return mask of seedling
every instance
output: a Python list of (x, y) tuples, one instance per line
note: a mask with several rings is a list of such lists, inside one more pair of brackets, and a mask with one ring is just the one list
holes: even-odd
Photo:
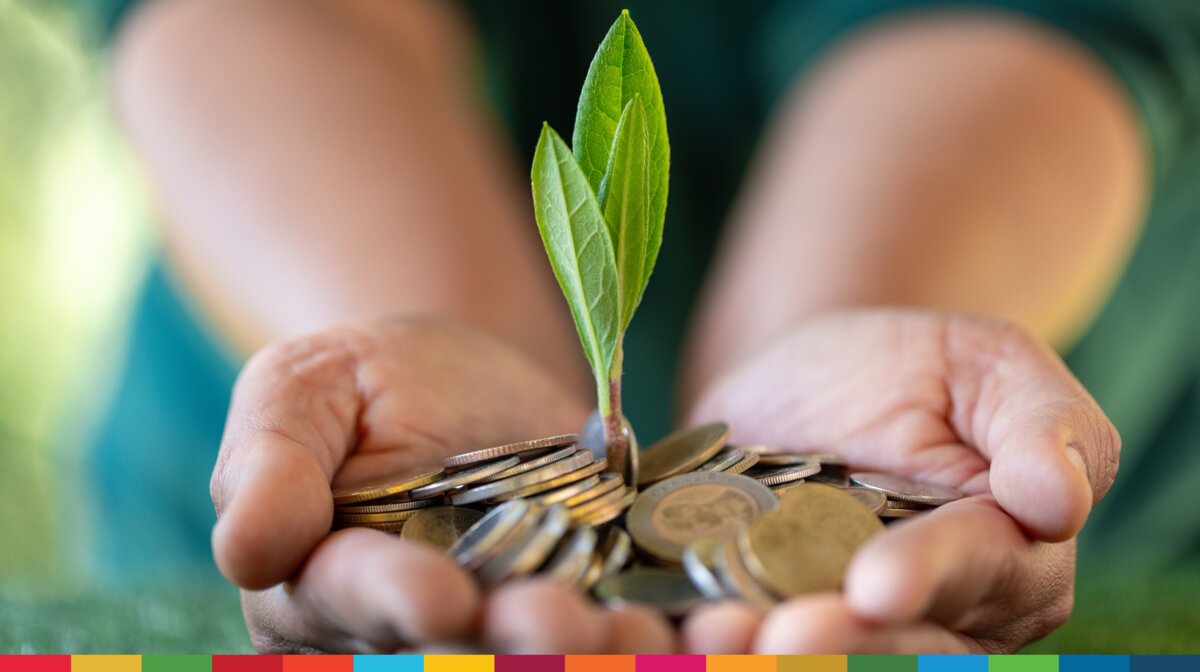
[(579, 100), (571, 149), (549, 125), (544, 123), (535, 153), (531, 175), (537, 224), (553, 270), (569, 306), (584, 351), (595, 378), (599, 413), (603, 421), (607, 454), (623, 454), (626, 449), (621, 410), (621, 378), (623, 359), (623, 336), (642, 297), (661, 246), (668, 190), (669, 148), (664, 107), (657, 77), (639, 32), (626, 10), (622, 12), (599, 46), (588, 71)]

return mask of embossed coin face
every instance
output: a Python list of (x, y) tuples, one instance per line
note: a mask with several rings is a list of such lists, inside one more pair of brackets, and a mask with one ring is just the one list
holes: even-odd
[(935, 506), (939, 506), (963, 498), (964, 494), (956, 488), (928, 483), (890, 474), (870, 472), (857, 472), (850, 475), (851, 482), (855, 485), (881, 491), (890, 499), (902, 500)]
[(410, 491), (438, 480), (444, 476), (444, 468), (434, 465), (418, 465), (387, 476), (364, 483), (354, 485), (337, 487), (332, 491), (334, 505), (342, 505), (370, 501), (387, 497)]
[(729, 437), (729, 429), (728, 424), (717, 422), (677, 431), (648, 447), (640, 455), (640, 470), (638, 480), (639, 487), (652, 484), (672, 476), (691, 471), (716, 455), (725, 445)]
[(469, 529), (483, 517), (484, 513), (461, 507), (444, 506), (419, 510), (407, 520), (400, 537), (405, 540), (426, 543), (446, 551)]
[(619, 608), (630, 603), (646, 605), (655, 609), (670, 617), (684, 616), (703, 601), (703, 597), (683, 573), (655, 568), (636, 568), (599, 580), (594, 589), (595, 596), (608, 606)]
[(444, 466), (448, 468), (457, 468), (502, 457), (568, 446), (576, 442), (577, 438), (576, 434), (563, 434), (537, 439), (502, 445), (452, 456), (443, 461)]
[(664, 561), (677, 564), (681, 562), (683, 549), (699, 538), (729, 539), (758, 516), (775, 508), (778, 503), (769, 488), (745, 476), (720, 472), (695, 472), (668, 479), (648, 489), (638, 496), (627, 516), (627, 527), (635, 543), (644, 551)]

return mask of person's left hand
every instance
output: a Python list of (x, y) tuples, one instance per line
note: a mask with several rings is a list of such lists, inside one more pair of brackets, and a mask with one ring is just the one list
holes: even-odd
[(1013, 651), (1063, 625), (1072, 610), (1076, 536), (1092, 506), (1108, 490), (1116, 472), (1120, 438), (1098, 406), (1052, 352), (1016, 328), (996, 322), (913, 311), (874, 310), (814, 318), (708, 388), (690, 413), (690, 424), (720, 419), (731, 423), (734, 442), (773, 445), (801, 452), (835, 452), (863, 470), (879, 470), (958, 487), (971, 496), (913, 519), (893, 524), (862, 547), (849, 566), (842, 591), (793, 598), (761, 617), (742, 604), (722, 603), (698, 609), (684, 625), (684, 646), (695, 653), (973, 653)]

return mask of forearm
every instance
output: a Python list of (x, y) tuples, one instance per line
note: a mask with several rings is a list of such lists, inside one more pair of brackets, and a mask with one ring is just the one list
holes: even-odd
[(869, 30), (839, 49), (781, 109), (732, 221), (722, 257), (708, 287), (691, 343), (688, 388), (690, 392), (813, 313), (841, 306), (895, 304), (986, 314), (1011, 320), (1063, 347), (1080, 333), (1117, 278), (1137, 234), (1147, 178), (1143, 147), (1134, 114), (1111, 74), (1066, 38), (1015, 20), (989, 15), (925, 16)]
[(171, 261), (201, 305), (242, 348), (252, 349), (267, 341), (358, 318), (392, 314), (452, 317), (498, 334), (577, 384), (584, 373), (565, 312), (539, 248), (526, 191), (496, 130), (469, 89), (469, 38), (459, 18), (439, 3), (296, 2), (289, 0), (170, 1), (149, 8), (124, 35), (114, 66), (118, 109), (145, 163), (161, 203)]

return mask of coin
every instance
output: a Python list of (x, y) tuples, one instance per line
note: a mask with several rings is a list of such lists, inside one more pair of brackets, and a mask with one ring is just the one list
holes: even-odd
[(543, 494), (534, 496), (534, 501), (544, 506), (548, 506), (552, 504), (564, 502), (577, 494), (585, 492), (600, 483), (600, 479), (599, 475), (593, 475), (561, 487), (548, 491)]
[(516, 456), (510, 456), (453, 473), (434, 483), (412, 490), (410, 494), (415, 499), (419, 499), (437, 496), (458, 488), (480, 482), (486, 481), (489, 477), (518, 465), (520, 458)]
[(742, 460), (746, 455), (745, 451), (734, 447), (727, 447), (697, 468), (698, 471), (725, 471)]
[(607, 471), (623, 476), (626, 483), (633, 484), (638, 483), (639, 471), (639, 455), (638, 442), (632, 427), (626, 418), (621, 417), (621, 438), (611, 445), (606, 441), (605, 421), (597, 409), (590, 414), (579, 434), (579, 446), (592, 452), (596, 460), (606, 459)]
[(509, 537), (522, 536), (536, 521), (539, 507), (524, 500), (514, 500), (491, 509), (453, 544), (448, 552), (459, 564), (471, 570), (475, 570), (498, 552)]
[(351, 525), (340, 526), (342, 527), (360, 527), (388, 533), (400, 533), (406, 523), (402, 520), (397, 522), (367, 523), (359, 523)]
[(576, 442), (577, 438), (576, 434), (563, 434), (538, 439), (507, 444), (457, 455), (447, 458), (442, 462), (446, 468), (456, 468), (507, 456), (567, 446)]
[(334, 515), (334, 523), (340, 525), (357, 525), (375, 523), (388, 523), (405, 522), (421, 510), (413, 510), (397, 511), (377, 513), (339, 513)]
[(610, 527), (604, 532), (596, 550), (596, 554), (601, 560), (601, 568), (600, 577), (605, 578), (616, 574), (627, 565), (632, 555), (632, 544), (629, 535), (623, 530), (617, 527)]
[(420, 510), (407, 520), (400, 537), (405, 540), (427, 543), (443, 550), (447, 550), (468, 530), (483, 517), (482, 513), (471, 509), (449, 506), (444, 506)]
[(610, 522), (621, 516), (633, 503), (638, 495), (635, 488), (627, 487), (623, 496), (618, 500), (605, 508), (592, 512), (581, 518), (577, 519), (578, 524), (593, 526), (599, 526)]
[(591, 567), (598, 540), (597, 532), (592, 527), (582, 527), (576, 529), (559, 547), (539, 574), (548, 578), (570, 586), (579, 585)]
[(690, 471), (710, 459), (725, 446), (730, 432), (728, 424), (717, 422), (696, 427), (680, 430), (649, 446), (640, 457), (640, 475), (637, 482), (639, 486), (646, 486), (670, 477)]
[(723, 588), (719, 579), (716, 574), (715, 563), (717, 553), (722, 552), (725, 542), (710, 538), (702, 538), (694, 541), (684, 549), (682, 556), (682, 564), (684, 571), (700, 593), (709, 600), (715, 601), (725, 599), (731, 596)]
[(445, 472), (441, 466), (419, 465), (402, 470), (389, 476), (353, 486), (341, 486), (332, 491), (334, 505), (341, 505), (374, 500), (406, 492), (433, 482), (441, 478)]
[(751, 575), (770, 591), (785, 598), (823, 590), (839, 589), (846, 568), (854, 551), (872, 535), (882, 529), (882, 522), (855, 497), (832, 486), (811, 483), (790, 490), (781, 499), (778, 511), (761, 516), (752, 522), (737, 538), (740, 556)]
[(874, 513), (877, 515), (887, 507), (889, 503), (886, 497), (880, 491), (859, 487), (842, 487), (842, 491), (856, 498)]
[(731, 596), (739, 598), (761, 613), (768, 613), (775, 605), (777, 600), (769, 591), (758, 583), (748, 569), (737, 542), (732, 540), (726, 540), (714, 557), (714, 569), (724, 591)]
[(529, 486), (535, 486), (586, 466), (593, 461), (592, 453), (585, 451), (578, 451), (569, 457), (528, 472), (499, 481), (473, 486), (463, 491), (451, 494), (451, 501), (456, 505), (463, 505), (482, 501), (513, 493)]
[(929, 509), (921, 509), (901, 508), (888, 506), (878, 513), (880, 518), (889, 519), (897, 519), (914, 517), (926, 512)]
[(572, 519), (578, 521), (598, 512), (612, 507), (619, 504), (626, 494), (627, 490), (622, 481), (618, 478), (619, 487), (612, 489), (600, 496), (570, 509)]
[(505, 550), (485, 562), (478, 569), (477, 575), (486, 586), (495, 586), (509, 579), (527, 576), (545, 562), (559, 542), (567, 532), (570, 520), (569, 510), (559, 503), (544, 509), (537, 523), (522, 537), (513, 543)]
[(851, 482), (856, 485), (881, 491), (890, 499), (895, 499), (938, 506), (963, 498), (964, 494), (956, 488), (923, 482), (895, 475), (871, 472), (857, 472), (850, 475)]
[(703, 597), (683, 573), (655, 568), (636, 568), (599, 580), (594, 589), (595, 596), (608, 606), (618, 608), (631, 603), (649, 606), (670, 617), (682, 617), (703, 601)]
[(768, 486), (780, 485), (801, 480), (821, 472), (821, 465), (815, 461), (781, 467), (762, 469), (756, 469), (747, 473), (746, 475)]
[(769, 488), (748, 477), (720, 472), (694, 472), (667, 479), (642, 492), (636, 499), (627, 515), (627, 528), (638, 547), (658, 559), (675, 564), (681, 563), (683, 549), (693, 541), (703, 537), (729, 538), (760, 514), (775, 509), (778, 503)]
[[(554, 478), (535, 483), (526, 487), (489, 499), (490, 502), (501, 502), (516, 498), (523, 498), (553, 490), (578, 481), (595, 476), (604, 471), (607, 465), (605, 460), (601, 460)], [(592, 459), (590, 454), (586, 451), (581, 451), (568, 459), (573, 461), (577, 458)], [(542, 468), (546, 470), (567, 460)], [(530, 474), (525, 474), (515, 478), (521, 478)], [(490, 486), (497, 484), (486, 484)]]
[[(889, 499), (885, 497), (886, 504), (888, 508), (899, 508), (910, 509), (918, 511), (925, 511), (936, 507), (929, 504), (908, 501), (897, 499)], [(884, 493), (880, 492), (881, 496)]]
[(500, 480), (536, 469), (572, 455), (578, 448), (573, 444), (564, 448), (551, 451), (545, 454), (522, 461), (518, 464), (481, 480), (482, 484)]
[(573, 509), (616, 490), (621, 490), (624, 486), (623, 478), (617, 474), (607, 472), (598, 475), (598, 480), (596, 485), (575, 495), (562, 499), (563, 504)]
[(725, 469), (725, 473), (738, 474), (742, 474), (759, 463), (760, 456), (754, 453), (748, 452), (744, 452), (742, 459), (738, 462)]
[(391, 512), (415, 510), (437, 506), (439, 502), (435, 499), (425, 499), (421, 500), (406, 500), (375, 504), (355, 504), (335, 506), (334, 511), (335, 515), (340, 514), (390, 513)]

